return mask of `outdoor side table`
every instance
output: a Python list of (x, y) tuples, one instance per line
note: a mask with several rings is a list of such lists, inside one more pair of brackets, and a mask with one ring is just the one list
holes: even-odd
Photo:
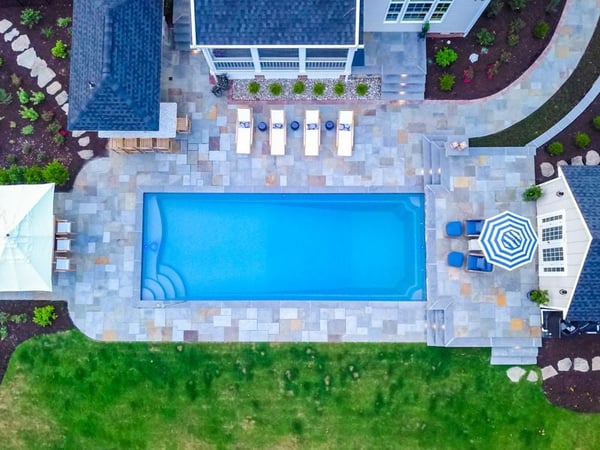
[(445, 144), (444, 144), (446, 156), (469, 156), (469, 152), (468, 139), (466, 136), (449, 136)]
[(258, 123), (257, 128), (261, 131), (263, 132), (267, 130), (267, 126), (265, 122), (262, 121)]
[(291, 129), (294, 130), (298, 130), (300, 125), (298, 121), (292, 121), (290, 124)]
[(327, 120), (325, 124), (325, 128), (328, 130), (332, 130), (335, 126), (334, 122), (330, 120)]

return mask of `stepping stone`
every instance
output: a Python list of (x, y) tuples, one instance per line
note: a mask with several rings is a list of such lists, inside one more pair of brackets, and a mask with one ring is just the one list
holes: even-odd
[(68, 103), (65, 103), (61, 108), (65, 113), (66, 114), (68, 115)]
[(79, 151), (78, 152), (79, 157), (84, 160), (88, 160), (92, 158), (93, 158), (94, 154), (93, 150), (88, 149), (84, 149)]
[(589, 370), (589, 365), (587, 360), (583, 358), (574, 358), (574, 363), (573, 367), (575, 371), (582, 372), (588, 372)]
[(589, 150), (586, 154), (585, 161), (586, 165), (596, 165), (600, 164), (600, 155), (597, 151), (593, 150)]
[(520, 380), (526, 372), (523, 368), (516, 366), (509, 368), (506, 372), (508, 377), (511, 381), (517, 383), (515, 382), (521, 381)]
[(559, 359), (557, 366), (559, 371), (568, 371), (570, 370), (572, 366), (572, 362), (570, 358), (565, 358), (560, 360)]
[(30, 47), (30, 41), (28, 36), (26, 35), (21, 35), (15, 39), (11, 44), (12, 50), (16, 52), (21, 52), (25, 50)]
[(592, 358), (592, 371), (600, 371), (600, 356), (596, 356)]
[(31, 69), (36, 61), (37, 57), (35, 50), (33, 48), (29, 48), (23, 52), (18, 55), (16, 59), (18, 65), (27, 69)]
[(85, 131), (77, 130), (78, 131), (74, 131), (71, 133), (74, 138), (77, 138), (81, 136), (85, 133)]
[(546, 177), (550, 177), (554, 175), (555, 171), (553, 164), (547, 162), (543, 162), (542, 164), (541, 162), (540, 168), (542, 176)]
[[(538, 381), (538, 374), (536, 371), (532, 370), (530, 370), (527, 376), (527, 381), (532, 382), (532, 383)], [(550, 367), (552, 367), (551, 365)]]
[(557, 166), (564, 166), (568, 165), (568, 162), (565, 160), (560, 160), (557, 162)]
[(583, 165), (583, 157), (581, 156), (576, 156), (571, 159), (571, 165), (579, 166)]
[[(41, 70), (37, 76), (37, 83), (40, 88), (43, 88), (55, 78), (56, 74), (53, 70), (47, 67), (46, 67)], [(33, 69), (32, 72), (33, 74)]]
[(85, 136), (79, 139), (78, 138), (78, 143), (80, 147), (86, 147), (89, 143), (90, 142), (90, 138), (89, 136)]
[(557, 375), (558, 373), (555, 368), (551, 365), (545, 367), (541, 369), (542, 375), (542, 379), (545, 380), (553, 377)]
[(68, 93), (67, 95), (66, 91), (61, 91), (60, 93), (55, 96), (55, 100), (56, 100), (58, 104), (62, 106), (64, 104), (68, 101)]
[(46, 92), (50, 95), (54, 95), (62, 88), (61, 84), (57, 81), (53, 81), (48, 87), (47, 85)]
[(10, 21), (6, 19), (2, 19), (1, 21), (0, 19), (0, 33), (4, 33), (13, 25)]
[(5, 42), (9, 42), (13, 40), (17, 35), (18, 37), (20, 33), (19, 32), (16, 28), (12, 29), (12, 30), (5, 34), (4, 38)]

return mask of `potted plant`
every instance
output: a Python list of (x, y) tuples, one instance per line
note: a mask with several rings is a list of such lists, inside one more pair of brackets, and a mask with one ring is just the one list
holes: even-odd
[(528, 292), (528, 298), (533, 302), (539, 306), (547, 304), (550, 300), (547, 290), (535, 289)]

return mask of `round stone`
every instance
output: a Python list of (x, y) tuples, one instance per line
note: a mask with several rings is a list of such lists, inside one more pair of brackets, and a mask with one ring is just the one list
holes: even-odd
[(588, 372), (589, 370), (589, 364), (587, 360), (583, 358), (577, 357), (575, 358), (574, 359), (574, 363), (573, 368), (575, 371), (582, 372)]
[(565, 160), (560, 160), (557, 162), (557, 166), (564, 166), (568, 165), (568, 162)]
[(600, 164), (600, 155), (597, 151), (593, 150), (589, 150), (586, 154), (585, 161), (586, 165), (596, 165)]
[(548, 162), (544, 162), (540, 164), (540, 168), (542, 176), (546, 177), (550, 177), (554, 175), (555, 171), (554, 165)]
[(94, 152), (92, 150), (88, 149), (83, 149), (78, 152), (79, 157), (84, 160), (88, 160), (92, 158), (94, 156)]
[(583, 165), (583, 157), (581, 156), (576, 156), (571, 159), (571, 165), (573, 165), (578, 166)]
[(558, 370), (562, 372), (571, 370), (572, 364), (572, 360), (569, 358), (565, 358), (560, 360), (559, 360), (557, 364)]
[(510, 367), (506, 372), (508, 377), (511, 381), (517, 383), (515, 382), (521, 381), (520, 380), (526, 372), (523, 368), (516, 366), (512, 367)]
[(478, 61), (479, 57), (480, 56), (476, 53), (471, 53), (469, 57), (469, 61), (472, 63), (476, 63)]
[(89, 144), (90, 140), (89, 136), (85, 136), (78, 139), (78, 143), (80, 147), (85, 147)]

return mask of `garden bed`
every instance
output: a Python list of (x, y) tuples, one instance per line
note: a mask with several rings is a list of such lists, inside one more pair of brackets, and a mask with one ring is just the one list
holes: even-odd
[[(427, 58), (426, 99), (458, 100), (483, 98), (500, 91), (519, 78), (537, 59), (549, 43), (562, 13), (565, 1), (561, 1), (555, 11), (547, 11), (548, 0), (528, 0), (525, 7), (518, 11), (513, 11), (509, 5), (512, 2), (506, 1), (495, 17), (488, 17), (487, 11), (480, 17), (466, 37), (462, 38), (457, 37), (447, 38), (435, 37), (427, 38)], [(447, 47), (457, 52), (457, 59), (446, 67), (440, 67), (436, 62), (436, 52)], [(444, 73), (454, 77), (455, 83), (450, 91), (442, 91), (440, 87), (440, 78)], [(548, 24), (548, 30), (543, 39), (534, 37), (534, 29), (541, 19)], [(477, 36), (483, 28), (491, 32), (486, 36), (494, 41), (492, 45), (481, 45)], [(509, 45), (509, 35), (516, 35), (512, 44), (519, 40), (515, 45)], [(470, 55), (477, 55), (478, 60), (472, 63), (469, 59)]]
[[(46, 92), (46, 87), (42, 88), (38, 87), (36, 79), (31, 76), (29, 70), (18, 65), (16, 58), (18, 54), (12, 50), (10, 42), (0, 37), (0, 56), (4, 60), (0, 70), (0, 88), (4, 89), (13, 99), (8, 103), (0, 104), (0, 133), (4, 138), (0, 148), (0, 168), (7, 168), (12, 165), (25, 166), (44, 166), (55, 159), (68, 168), (70, 179), (66, 184), (57, 187), (58, 190), (67, 190), (71, 188), (77, 174), (86, 162), (77, 153), (83, 149), (78, 143), (78, 139), (66, 131), (67, 116), (52, 96)], [(72, 17), (72, 0), (53, 0), (50, 5), (42, 4), (31, 7), (41, 12), (41, 20), (30, 29), (20, 23), (23, 7), (0, 7), (0, 17), (10, 21), (19, 31), (21, 35), (26, 34), (38, 57), (44, 60), (56, 74), (54, 80), (60, 83), (63, 91), (68, 92), (70, 58), (57, 58), (50, 53), (57, 40), (63, 41), (70, 49), (71, 37), (70, 26), (59, 27), (56, 21), (60, 18)], [(21, 116), (21, 105), (18, 93), (20, 87), (25, 93), (40, 92), (46, 97), (36, 106), (31, 101), (23, 106), (34, 109), (40, 117), (36, 120), (32, 121)], [(97, 133), (86, 132), (91, 142), (85, 147), (93, 151), (95, 156), (106, 156), (106, 140), (97, 138)], [(14, 81), (13, 74), (20, 79), (20, 86)]]

